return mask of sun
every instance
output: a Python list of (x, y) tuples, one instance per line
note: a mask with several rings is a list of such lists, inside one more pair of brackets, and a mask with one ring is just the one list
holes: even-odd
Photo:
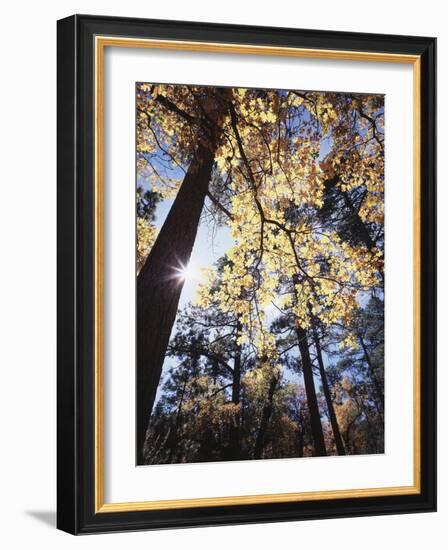
[(192, 281), (199, 280), (199, 271), (195, 265), (191, 261), (185, 266), (181, 265), (181, 266), (175, 269), (176, 273), (176, 277), (183, 281)]

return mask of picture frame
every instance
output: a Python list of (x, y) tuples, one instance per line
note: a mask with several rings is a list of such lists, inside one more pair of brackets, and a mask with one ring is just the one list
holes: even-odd
[[(58, 21), (58, 128), (58, 383), (57, 527), (72, 534), (346, 517), (436, 511), (436, 40), (432, 38), (217, 24), (76, 15)], [(195, 52), (219, 55), (269, 56), (274, 59), (292, 58), (364, 63), (375, 62), (411, 65), (413, 73), (413, 284), (414, 310), (412, 411), (413, 425), (413, 484), (402, 486), (253, 494), (247, 495), (163, 500), (151, 499), (151, 490), (143, 501), (111, 502), (105, 501), (104, 386), (104, 250), (105, 193), (104, 146), (107, 137), (104, 133), (105, 53), (108, 48)]]

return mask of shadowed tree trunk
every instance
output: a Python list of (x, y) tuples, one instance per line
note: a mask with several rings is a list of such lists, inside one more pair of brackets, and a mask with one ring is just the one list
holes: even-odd
[(302, 459), (304, 452), (304, 424), (302, 414), (300, 411), (298, 423), (299, 429), (297, 444), (298, 449), (297, 452), (297, 456)]
[(196, 151), (174, 202), (145, 263), (138, 276), (137, 285), (137, 463), (144, 463), (143, 450), (149, 418), (153, 407), (168, 343), (177, 312), (183, 281), (176, 270), (188, 265), (196, 236), (201, 214), (211, 177), (215, 153), (221, 132), (222, 120), (229, 104), (221, 98), (209, 105), (209, 116), (203, 118), (203, 127), (199, 129), (199, 136)]
[(370, 356), (363, 338), (359, 336), (359, 341), (361, 345), (368, 368), (370, 378), (373, 384), (375, 398), (374, 400), (378, 413), (383, 421), (384, 401), (384, 395), (383, 390), (379, 382), (376, 374), (376, 370), (371, 360)]
[(338, 455), (346, 455), (345, 450), (339, 427), (333, 404), (332, 398), (324, 365), (320, 343), (316, 329), (313, 326), (313, 337), (316, 350), (322, 384), (329, 414), (331, 424), (336, 447)]
[(352, 223), (353, 230), (357, 232), (363, 244), (370, 250), (376, 246), (367, 228), (365, 222), (361, 218), (358, 211), (353, 204), (349, 196), (346, 192), (342, 192), (342, 196), (345, 203), (351, 213)]
[(348, 454), (355, 454), (355, 450), (356, 446), (355, 442), (353, 442), (353, 445), (350, 440), (351, 436), (351, 430), (354, 425), (362, 413), (359, 410), (358, 412), (354, 417), (348, 424), (345, 430), (344, 436), (345, 446), (348, 451)]
[(172, 463), (175, 453), (179, 454), (181, 448), (180, 441), (178, 441), (178, 433), (181, 422), (182, 412), (183, 403), (186, 390), (187, 378), (185, 378), (182, 386), (181, 393), (175, 419), (173, 428), (171, 432), (170, 439), (170, 452), (168, 460), (169, 463)]
[[(339, 175), (324, 181), (325, 191), (323, 212), (334, 211), (334, 202), (341, 198), (347, 210), (350, 223), (350, 230), (352, 237), (356, 237), (370, 252), (377, 246), (377, 239), (373, 238), (366, 223), (362, 219), (359, 214), (360, 203), (356, 208), (348, 192), (339, 191), (336, 197), (332, 194), (337, 190), (336, 185), (340, 180)], [(384, 270), (383, 265), (380, 265), (378, 271), (384, 286)], [(339, 230), (337, 234), (344, 240), (348, 237)]]
[[(232, 403), (237, 406), (240, 406), (241, 381), (241, 345), (237, 344), (236, 347), (234, 359), (232, 383)], [(241, 419), (239, 411), (235, 416), (234, 423), (231, 424), (229, 438), (228, 458), (234, 460), (240, 458), (240, 427)], [(241, 333), (241, 323), (237, 321), (236, 339), (237, 341)]]
[(263, 407), (260, 424), (255, 443), (253, 458), (258, 459), (262, 458), (265, 442), (265, 438), (272, 412), (273, 406), (273, 398), (279, 379), (279, 374), (275, 372), (271, 378), (266, 401)]
[[(376, 242), (372, 238), (368, 229), (365, 223), (361, 218), (358, 210), (354, 206), (349, 196), (345, 191), (342, 194), (344, 201), (346, 205), (350, 210), (352, 214), (352, 225), (354, 229), (358, 231), (361, 241), (366, 247), (370, 251), (376, 246)], [(383, 285), (384, 287), (384, 269), (382, 265), (378, 271), (378, 272), (381, 277)]]
[(296, 330), (302, 362), (302, 367), (306, 392), (308, 408), (310, 416), (311, 431), (313, 442), (313, 456), (327, 456), (324, 438), (318, 405), (313, 375), (306, 330), (298, 326)]

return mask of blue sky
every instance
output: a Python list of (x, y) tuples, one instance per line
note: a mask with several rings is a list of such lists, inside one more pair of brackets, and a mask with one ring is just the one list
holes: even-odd
[[(205, 220), (204, 211), (200, 221), (195, 242), (190, 259), (190, 264), (196, 269), (211, 267), (234, 243), (230, 236), (228, 226), (210, 227), (212, 226)], [(194, 302), (197, 288), (200, 280), (193, 278), (187, 278), (184, 282), (179, 303), (178, 313), (190, 302)], [(156, 218), (154, 223), (156, 227), (161, 228), (171, 208), (174, 200), (172, 199), (162, 201), (157, 205), (155, 214)], [(164, 362), (161, 381), (159, 385), (156, 397), (156, 403), (161, 395), (161, 389), (164, 383), (169, 370), (176, 365), (177, 361), (173, 358), (167, 357)], [(173, 325), (172, 336), (175, 331), (176, 327), (176, 323)]]
[[(234, 243), (230, 236), (228, 226), (222, 226), (213, 228), (208, 224), (202, 215), (195, 242), (190, 260), (190, 264), (198, 269), (212, 266)], [(189, 301), (194, 301), (198, 280), (191, 278), (187, 278), (184, 283), (179, 304), (179, 309), (182, 309)], [(155, 225), (159, 228), (161, 228), (170, 210), (173, 203), (173, 199), (161, 201), (157, 206)]]
[[(204, 214), (204, 208), (190, 260), (190, 265), (196, 270), (212, 266), (234, 244), (227, 226), (212, 226)], [(187, 277), (184, 282), (179, 303), (178, 313), (190, 302), (194, 302), (199, 279), (192, 277)], [(157, 203), (155, 215), (155, 227), (161, 228), (173, 204), (174, 199), (167, 199)], [(156, 402), (159, 398), (168, 370), (176, 365), (176, 359), (166, 357), (162, 373), (162, 377), (157, 393)], [(331, 145), (331, 136), (326, 136), (320, 142), (319, 160), (323, 160), (329, 152)], [(169, 172), (169, 176), (182, 178), (183, 174), (179, 168), (175, 167), (168, 168), (161, 164), (158, 168)], [(289, 381), (301, 382), (301, 376), (285, 371), (285, 378)], [(275, 319), (275, 308), (271, 307), (266, 310), (266, 319), (268, 323)], [(363, 307), (370, 296), (361, 295), (359, 301)], [(145, 181), (139, 179), (138, 183), (147, 189)], [(315, 376), (317, 388), (320, 384), (320, 378)], [(328, 363), (328, 355), (324, 352), (324, 362)], [(173, 326), (172, 336), (176, 329), (176, 322)], [(156, 164), (158, 159), (152, 159)]]

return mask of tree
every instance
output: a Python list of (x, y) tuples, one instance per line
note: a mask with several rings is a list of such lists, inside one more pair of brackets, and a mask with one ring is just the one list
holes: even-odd
[[(142, 454), (148, 423), (160, 378), (163, 363), (172, 327), (175, 319), (182, 286), (182, 280), (174, 276), (176, 268), (188, 265), (206, 195), (211, 177), (215, 154), (221, 137), (221, 127), (228, 108), (229, 93), (218, 89), (215, 94), (210, 94), (207, 89), (195, 90), (190, 104), (193, 114), (189, 113), (164, 95), (157, 95), (154, 101), (171, 114), (182, 119), (186, 119), (192, 124), (188, 128), (188, 134), (194, 133), (194, 145), (189, 144), (190, 154), (190, 163), (170, 211), (145, 262), (138, 275), (137, 290), (137, 444)], [(155, 132), (148, 123), (155, 116), (161, 117), (158, 112), (148, 112), (145, 108), (146, 101), (143, 99), (138, 102), (138, 110), (141, 115), (140, 124), (145, 125), (151, 130), (154, 138), (160, 146), (160, 141)], [(169, 136), (170, 126), (163, 131)]]
[(363, 381), (369, 385), (369, 391), (378, 413), (382, 418), (384, 411), (384, 304), (380, 296), (372, 296), (364, 308), (357, 310), (350, 328), (349, 345), (346, 350), (344, 360), (340, 366), (344, 366), (344, 362), (349, 362), (351, 368), (357, 368), (362, 371)]
[(154, 224), (155, 218), (155, 211), (161, 197), (158, 193), (148, 189), (144, 189), (140, 184), (137, 188), (137, 198), (136, 213), (137, 219), (136, 224), (137, 228), (136, 232), (137, 240), (136, 252), (137, 274), (141, 270), (152, 247), (156, 239), (157, 234), (157, 230)]
[[(223, 447), (230, 458), (251, 447), (256, 458), (273, 452), (269, 446), (269, 434), (273, 424), (287, 431), (290, 422), (301, 433), (303, 453), (305, 442), (304, 422), (308, 424), (307, 436), (315, 455), (325, 455), (330, 424), (338, 453), (342, 454), (345, 449), (337, 411), (362, 398), (366, 401), (355, 422), (376, 423), (367, 405), (374, 390), (376, 404), (381, 405), (379, 368), (375, 367), (375, 352), (365, 330), (358, 330), (360, 304), (368, 293), (381, 295), (383, 275), (383, 196), (384, 180), (383, 101), (381, 96), (274, 90), (223, 89), (186, 86), (138, 86), (137, 160), (139, 177), (164, 199), (176, 197), (140, 272), (137, 285), (138, 411), (138, 447), (141, 452), (167, 349), (176, 315), (184, 279), (177, 272), (188, 264), (201, 215), (210, 211), (216, 224), (227, 227), (234, 244), (227, 250), (225, 263), (215, 266), (199, 289), (196, 307), (189, 312), (212, 321), (222, 316), (235, 327), (227, 345), (212, 358), (200, 352), (200, 373), (192, 376), (202, 389), (200, 411), (208, 410), (212, 402), (216, 412), (215, 394), (237, 421), (216, 429), (222, 443), (216, 442), (216, 433), (203, 438), (198, 456), (223, 456)], [(322, 349), (325, 334), (326, 355), (332, 355), (340, 362), (351, 355), (358, 344), (371, 373), (369, 385), (351, 379), (352, 396), (342, 393), (345, 401), (334, 407), (335, 386), (329, 384)], [(287, 384), (282, 376), (283, 352), (303, 378), (308, 412), (292, 421), (286, 406)], [(204, 344), (209, 354), (214, 342), (210, 334), (202, 332), (203, 340), (188, 336), (188, 356), (183, 359), (180, 334), (174, 336), (178, 360), (191, 362)], [(278, 313), (276, 322), (294, 336), (294, 347), (282, 350), (282, 337), (273, 330), (271, 307)], [(220, 361), (227, 364), (227, 388), (213, 381), (211, 365)], [(251, 351), (250, 369), (243, 375), (242, 356)], [(319, 396), (314, 383), (318, 372), (322, 381), (323, 396)], [(343, 341), (343, 350), (335, 351), (332, 337)], [(252, 420), (246, 424), (241, 419), (246, 412)], [(328, 411), (329, 425), (325, 424), (323, 409)], [(340, 326), (346, 327), (343, 338), (337, 331)], [(181, 411), (186, 410), (183, 396)]]
[[(197, 367), (196, 378), (201, 377), (202, 382), (208, 380), (207, 384), (211, 389), (211, 396), (216, 407), (218, 402), (224, 417), (228, 419), (225, 440), (222, 444), (224, 449), (223, 454), (223, 459), (237, 459), (240, 455), (240, 418), (241, 378), (247, 367), (249, 360), (248, 351), (244, 349), (241, 339), (241, 325), (238, 314), (221, 311), (217, 305), (214, 295), (218, 290), (219, 278), (209, 291), (207, 308), (190, 305), (184, 310), (183, 314), (179, 316), (175, 334), (168, 349), (168, 357), (175, 357), (190, 364), (194, 362)], [(218, 277), (229, 264), (229, 260), (225, 257), (220, 260), (217, 271)], [(211, 435), (203, 438), (203, 444)]]
[(336, 448), (338, 455), (344, 455), (346, 454), (338, 422), (333, 403), (333, 399), (325, 367), (321, 345), (321, 335), (320, 337), (315, 321), (312, 326), (313, 341), (316, 352), (316, 356), (324, 394), (327, 407)]

